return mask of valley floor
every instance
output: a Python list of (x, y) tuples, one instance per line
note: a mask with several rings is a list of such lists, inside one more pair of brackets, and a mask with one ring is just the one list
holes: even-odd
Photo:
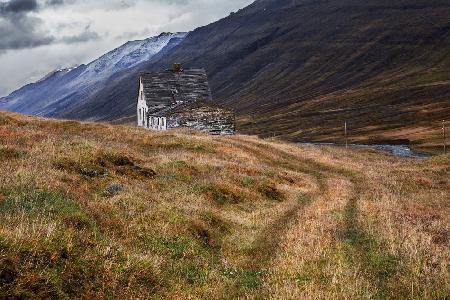
[(249, 136), (211, 137), (192, 131), (153, 132), (132, 127), (38, 119), (14, 114), (0, 114), (0, 298), (7, 298), (226, 299), (246, 298), (251, 299), (449, 299), (450, 290), (450, 156), (438, 156), (425, 160), (399, 158), (374, 150), (291, 144)]

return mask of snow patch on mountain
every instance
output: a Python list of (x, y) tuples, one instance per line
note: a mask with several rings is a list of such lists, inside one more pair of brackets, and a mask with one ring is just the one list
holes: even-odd
[(142, 62), (150, 60), (153, 56), (159, 52), (174, 38), (184, 38), (188, 33), (163, 33), (158, 36), (143, 40), (131, 41), (113, 50), (87, 65), (86, 69), (79, 77), (79, 82), (83, 82), (87, 83), (92, 82), (96, 82), (110, 76), (115, 73), (135, 66)]
[(98, 88), (106, 83), (109, 78), (119, 72), (129, 69), (149, 60), (167, 46), (173, 44), (177, 45), (186, 37), (187, 33), (180, 32), (176, 33), (163, 33), (157, 36), (142, 40), (131, 41), (109, 52), (97, 59), (86, 65), (81, 65), (69, 68), (59, 69), (53, 71), (34, 83), (28, 84), (13, 92), (8, 96), (0, 99), (0, 110), (6, 110), (45, 116), (51, 114), (56, 110), (62, 110), (69, 106), (81, 101), (88, 96), (96, 92)]
[(42, 78), (35, 82), (35, 83), (39, 83), (44, 81), (50, 78), (50, 77), (57, 76), (62, 76), (66, 74), (74, 69), (78, 67), (79, 66), (73, 66), (75, 67), (68, 68), (64, 68), (55, 70), (49, 73)]

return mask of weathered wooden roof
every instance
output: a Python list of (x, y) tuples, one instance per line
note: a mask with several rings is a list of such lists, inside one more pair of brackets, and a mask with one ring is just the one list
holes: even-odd
[(180, 72), (176, 72), (172, 70), (168, 70), (150, 73), (142, 73), (140, 79), (143, 85), (145, 99), (150, 113), (156, 113), (160, 111), (165, 111), (173, 107), (177, 107), (182, 104), (200, 101), (210, 101), (212, 100), (206, 72), (204, 69), (187, 69)]

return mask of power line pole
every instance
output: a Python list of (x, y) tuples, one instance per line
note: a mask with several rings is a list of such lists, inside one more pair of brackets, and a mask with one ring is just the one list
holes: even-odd
[(445, 120), (442, 120), (442, 126), (443, 142), (443, 146), (444, 154), (446, 154), (446, 135)]

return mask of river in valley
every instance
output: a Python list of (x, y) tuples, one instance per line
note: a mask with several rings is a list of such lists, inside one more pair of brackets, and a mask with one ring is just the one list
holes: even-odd
[[(364, 144), (349, 144), (348, 147), (350, 148), (354, 148), (373, 149), (382, 151), (387, 152), (393, 155), (403, 157), (411, 158), (424, 159), (429, 157), (432, 155), (425, 153), (419, 152), (411, 149), (409, 145), (399, 145), (377, 144), (372, 145)], [(306, 145), (317, 145), (332, 146), (345, 147), (345, 145), (330, 143), (299, 143)]]

